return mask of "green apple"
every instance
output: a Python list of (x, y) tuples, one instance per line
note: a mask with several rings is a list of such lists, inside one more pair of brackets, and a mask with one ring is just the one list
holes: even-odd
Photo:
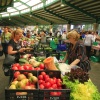
[(15, 85), (19, 82), (18, 81), (15, 81), (11, 82), (11, 85)]
[(32, 73), (28, 73), (28, 77), (30, 77), (34, 75)]
[(24, 89), (25, 85), (25, 83), (24, 85), (22, 81), (20, 81), (16, 84), (16, 88), (19, 89)]
[(10, 89), (16, 89), (16, 85), (12, 84), (9, 88)]
[(29, 81), (28, 79), (22, 79), (21, 82), (26, 85)]
[(17, 80), (20, 81), (23, 79), (26, 79), (26, 76), (24, 74), (20, 74), (19, 76), (18, 74)]
[(36, 76), (32, 76), (29, 78), (30, 82), (37, 83), (38, 82), (38, 78)]

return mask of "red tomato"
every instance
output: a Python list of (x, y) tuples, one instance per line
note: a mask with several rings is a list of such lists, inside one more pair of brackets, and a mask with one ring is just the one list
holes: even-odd
[(47, 74), (45, 72), (41, 72), (41, 76), (42, 74), (43, 76)]
[(18, 70), (18, 69), (15, 65), (14, 67), (13, 65), (12, 70)]
[(51, 86), (50, 82), (46, 82), (45, 85), (46, 90), (47, 89), (51, 87)]
[(44, 89), (44, 85), (42, 84), (40, 84), (39, 87), (40, 89)]
[(25, 70), (23, 66), (19, 67), (18, 71), (19, 70)]
[(49, 78), (49, 82), (51, 83), (52, 86), (54, 84), (54, 80), (51, 78)]
[(19, 63), (16, 63), (11, 66), (16, 67), (14, 66), (18, 67), (21, 65)]
[(44, 75), (44, 79), (46, 79), (50, 77), (48, 75)]
[(54, 89), (51, 87), (47, 88), (50, 89)]
[(38, 78), (39, 80), (43, 80), (43, 75), (39, 75)]
[(20, 73), (21, 72), (17, 71), (14, 73), (14, 77), (17, 78), (17, 77)]
[(24, 65), (24, 68), (25, 70), (29, 70), (30, 67), (28, 65)]
[(30, 67), (29, 70), (34, 70), (34, 67)]
[(49, 82), (50, 80), (50, 78), (48, 76), (46, 79), (45, 77), (45, 82)]
[(57, 84), (53, 84), (52, 87), (53, 89), (57, 89)]
[(39, 79), (39, 84), (44, 84), (45, 82), (46, 81), (40, 80)]
[(59, 81), (57, 84), (57, 87), (61, 87), (62, 85), (61, 81), (60, 83)]
[(39, 65), (40, 69), (44, 69), (45, 68), (43, 63), (42, 63)]
[(55, 85), (57, 83), (57, 79), (55, 77), (53, 79)]

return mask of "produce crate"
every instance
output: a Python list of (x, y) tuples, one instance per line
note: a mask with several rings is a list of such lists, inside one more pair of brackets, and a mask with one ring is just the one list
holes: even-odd
[[(70, 100), (70, 89), (67, 89), (65, 85), (62, 85), (62, 89), (39, 89), (39, 100)], [(46, 70), (46, 71), (38, 71), (38, 77), (40, 75), (41, 72), (46, 72), (47, 75), (49, 75), (50, 78), (53, 78), (53, 77), (60, 78), (61, 79), (61, 71), (54, 71), (53, 69), (52, 71)], [(61, 94), (55, 95), (55, 93), (60, 93)], [(38, 83), (40, 83), (38, 82)], [(39, 84), (38, 84), (39, 85)]]
[[(5, 88), (5, 100), (40, 100), (38, 99), (39, 89), (38, 89), (38, 83), (35, 84), (36, 85), (36, 89), (9, 89), (10, 84), (8, 87)], [(32, 73), (35, 76), (37, 77), (37, 71), (24, 71), (24, 70), (20, 71), (21, 74), (25, 74), (26, 73), (27, 74), (27, 72)], [(14, 80), (14, 76), (13, 76), (13, 78), (11, 82)], [(16, 71), (15, 71), (16, 72)], [(14, 74), (13, 75), (14, 75)]]
[[(15, 89), (17, 90), (12, 89), (8, 89), (8, 87), (6, 87), (5, 90), (5, 100), (39, 100), (38, 97), (39, 92), (38, 94), (39, 90), (38, 89), (36, 90), (21, 90)], [(23, 94), (20, 93), (23, 92)]]
[[(45, 90), (40, 90), (39, 93), (39, 100), (70, 100), (70, 89), (58, 89), (60, 90), (56, 89), (51, 90), (49, 89), (43, 89)], [(59, 96), (60, 95), (56, 96), (50, 95), (51, 91), (52, 93), (59, 92), (62, 94)]]

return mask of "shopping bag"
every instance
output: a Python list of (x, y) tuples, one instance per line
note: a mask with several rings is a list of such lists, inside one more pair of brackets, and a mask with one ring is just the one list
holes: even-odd
[(5, 58), (3, 62), (3, 68), (4, 74), (5, 76), (9, 76), (10, 75), (10, 71), (11, 65), (15, 63), (15, 56), (10, 55), (8, 54)]

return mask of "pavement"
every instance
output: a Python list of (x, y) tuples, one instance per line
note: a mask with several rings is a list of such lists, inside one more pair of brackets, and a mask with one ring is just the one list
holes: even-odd
[[(96, 85), (100, 93), (100, 61), (99, 63), (93, 62), (90, 61), (91, 67), (91, 71), (89, 73), (90, 78), (95, 85), (95, 87)], [(2, 68), (2, 65), (4, 57), (3, 55), (1, 58), (0, 56), (0, 72), (1, 70), (0, 75), (0, 100), (5, 100), (5, 87), (8, 86), (9, 82), (9, 77), (4, 75)]]

